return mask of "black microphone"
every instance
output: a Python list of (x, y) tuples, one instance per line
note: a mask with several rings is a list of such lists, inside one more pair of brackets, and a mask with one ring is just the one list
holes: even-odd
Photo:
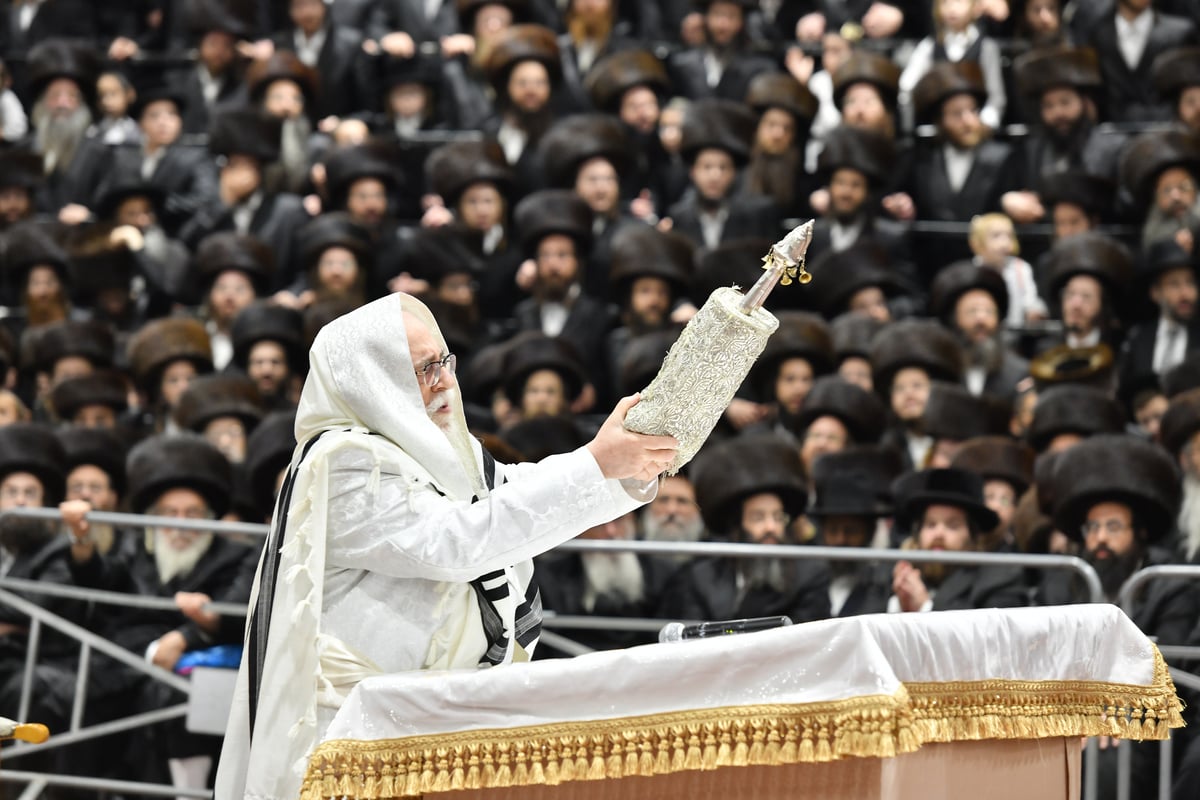
[(792, 625), (791, 619), (786, 616), (775, 616), (721, 621), (712, 621), (689, 625), (678, 622), (670, 622), (659, 631), (659, 643), (675, 642), (692, 639), (699, 639), (744, 633), (752, 633)]

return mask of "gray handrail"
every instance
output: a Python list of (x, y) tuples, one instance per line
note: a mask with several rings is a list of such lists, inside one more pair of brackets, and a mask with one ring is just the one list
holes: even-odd
[[(175, 611), (179, 609), (173, 599), (70, 586), (61, 584), (48, 584), (22, 579), (3, 577), (0, 581), (0, 588), (32, 594), (37, 594), (125, 607), (158, 610)], [(226, 616), (246, 616), (248, 607), (244, 604), (221, 602), (212, 602), (205, 605), (205, 609)]]
[[(195, 519), (99, 511), (90, 511), (85, 518), (90, 522), (121, 527), (168, 527), (184, 530), (195, 530), (224, 535), (233, 534), (265, 537), (269, 530), (269, 526), (260, 523), (228, 522), (219, 520)], [(27, 507), (19, 507), (0, 511), (0, 519), (10, 516), (61, 522), (61, 515), (57, 508)]]
[(1159, 565), (1142, 568), (1131, 575), (1120, 588), (1118, 595), (1118, 605), (1128, 614), (1132, 609), (1133, 602), (1143, 585), (1151, 580), (1158, 578), (1180, 578), (1200, 580), (1200, 566), (1192, 565)]

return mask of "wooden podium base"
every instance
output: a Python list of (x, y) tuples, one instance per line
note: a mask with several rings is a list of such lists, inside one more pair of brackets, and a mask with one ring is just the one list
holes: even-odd
[(1073, 737), (1048, 739), (929, 743), (916, 752), (889, 759), (852, 758), (829, 763), (728, 768), (711, 771), (691, 771), (653, 777), (629, 777), (614, 781), (578, 781), (552, 786), (530, 786), (442, 793), (437, 796), (457, 800), (610, 800), (688, 800), (710, 798), (728, 800), (793, 800), (797, 798), (839, 800), (1011, 800), (1015, 795), (1025, 800), (1077, 800), (1080, 796), (1081, 739)]

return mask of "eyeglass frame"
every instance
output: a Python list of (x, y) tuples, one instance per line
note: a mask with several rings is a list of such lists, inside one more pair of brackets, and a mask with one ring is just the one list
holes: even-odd
[(1085, 522), (1080, 525), (1080, 533), (1085, 539), (1094, 533), (1098, 533), (1102, 530), (1109, 536), (1117, 535), (1128, 530), (1133, 530), (1133, 526), (1129, 524), (1116, 519), (1110, 519), (1102, 521), (1096, 520)]
[(453, 376), (456, 372), (456, 363), (457, 359), (455, 353), (447, 353), (444, 357), (430, 361), (413, 372), (420, 377), (428, 388), (433, 388), (440, 383), (443, 369), (447, 370)]

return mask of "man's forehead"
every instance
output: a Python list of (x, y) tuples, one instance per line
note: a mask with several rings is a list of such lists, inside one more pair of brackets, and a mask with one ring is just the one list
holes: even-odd
[(402, 313), (410, 351), (415, 363), (439, 357), (441, 353), (439, 344), (433, 333), (425, 322), (414, 314), (406, 310)]

